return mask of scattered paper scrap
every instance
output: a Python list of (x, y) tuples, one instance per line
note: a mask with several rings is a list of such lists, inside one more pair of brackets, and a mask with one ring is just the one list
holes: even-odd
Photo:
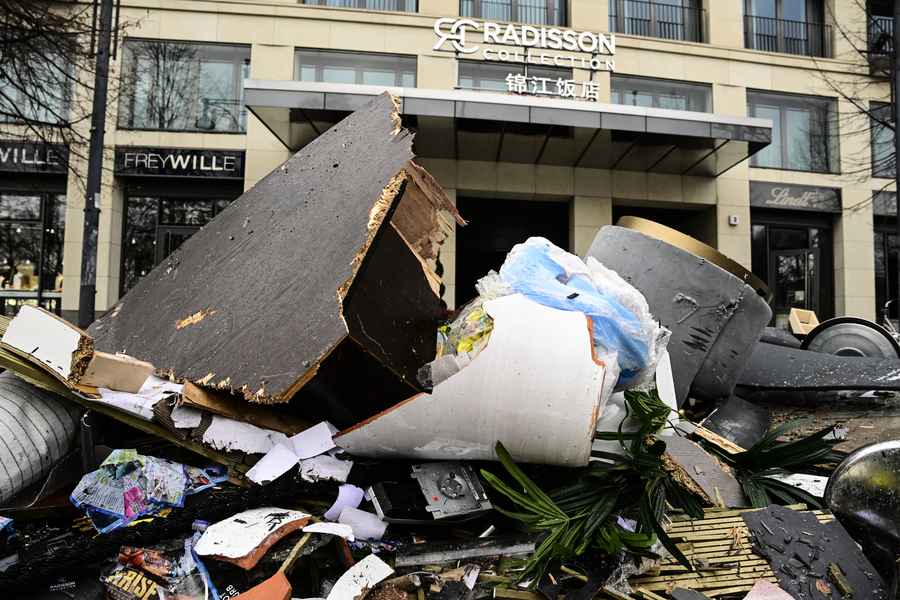
[(258, 484), (264, 484), (273, 481), (277, 479), (292, 468), (297, 465), (298, 460), (292, 449), (282, 444), (277, 444), (258, 462), (247, 472), (247, 477), (252, 481)]
[(295, 435), (290, 438), (295, 453), (298, 459), (303, 460), (322, 454), (336, 447), (332, 436), (337, 433), (337, 429), (329, 423), (324, 421)]
[(371, 589), (394, 572), (392, 568), (374, 554), (370, 554), (347, 571), (338, 579), (328, 596), (326, 600), (349, 600), (358, 598), (366, 591)]
[(365, 490), (351, 484), (344, 484), (339, 487), (338, 491), (338, 495), (334, 503), (323, 515), (326, 520), (331, 521), (337, 521), (344, 508), (348, 507), (357, 508), (361, 503), (365, 495)]
[(100, 395), (99, 401), (139, 417), (144, 420), (149, 421), (153, 420), (153, 407), (160, 401), (165, 399), (169, 396), (181, 392), (183, 386), (151, 375), (145, 381), (137, 393), (122, 392), (104, 388), (97, 388)]
[(352, 461), (339, 459), (325, 454), (300, 461), (301, 478), (310, 482), (314, 482), (326, 480), (336, 481), (342, 483), (346, 482), (353, 465)]
[(203, 442), (216, 449), (225, 451), (238, 450), (250, 454), (264, 454), (268, 452), (278, 444), (290, 445), (290, 440), (285, 434), (271, 430), (263, 429), (250, 424), (219, 416), (213, 415), (211, 426), (204, 432)]
[(383, 521), (375, 514), (348, 506), (341, 511), (338, 522), (352, 527), (353, 533), (356, 538), (366, 540), (380, 540), (383, 536), (387, 528), (387, 523)]

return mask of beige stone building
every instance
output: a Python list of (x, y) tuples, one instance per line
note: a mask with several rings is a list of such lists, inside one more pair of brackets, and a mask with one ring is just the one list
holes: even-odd
[[(122, 0), (122, 20), (129, 26), (113, 66), (117, 90), (109, 114), (98, 254), (97, 310), (107, 310), (132, 284), (233, 199), (371, 95), (389, 87), (401, 100), (405, 124), (417, 131), (416, 154), (454, 198), (469, 223), (442, 252), (447, 302), (452, 306), (472, 297), (475, 278), (499, 264), (509, 247), (530, 235), (541, 235), (577, 253), (585, 252), (598, 228), (628, 214), (654, 219), (709, 243), (751, 269), (773, 288), (776, 318), (780, 323), (791, 306), (811, 308), (822, 318), (843, 314), (875, 318), (882, 303), (897, 291), (892, 169), (882, 153), (893, 143), (835, 89), (835, 81), (861, 104), (890, 101), (888, 86), (873, 79), (859, 44), (881, 47), (892, 26), (889, 6), (850, 0), (265, 0)], [(31, 244), (7, 243), (3, 288), (5, 312), (37, 300), (67, 316), (77, 310), (84, 198), (77, 180), (54, 166), (65, 150), (0, 140), (0, 219), (6, 239), (32, 234)]]

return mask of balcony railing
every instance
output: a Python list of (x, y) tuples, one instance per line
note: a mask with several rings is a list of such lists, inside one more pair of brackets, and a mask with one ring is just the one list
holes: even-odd
[(319, 6), (323, 6), (343, 8), (353, 8), (366, 10), (383, 11), (408, 12), (417, 12), (417, 8), (418, 0), (300, 0), (303, 4)]
[(517, 22), (532, 24), (563, 26), (567, 25), (566, 0), (460, 0), (460, 16), (469, 17), (494, 21)]
[(787, 20), (749, 15), (745, 15), (744, 19), (745, 39), (745, 47), (757, 50), (815, 57), (832, 57), (831, 42), (831, 26), (812, 22)]
[(893, 37), (894, 21), (893, 17), (887, 16), (871, 15), (869, 21), (869, 49), (870, 55), (874, 58), (880, 58), (892, 56), (893, 51)]
[(636, 0), (610, 0), (609, 26), (610, 30), (619, 33), (666, 39), (699, 42), (705, 41), (704, 29), (705, 11), (695, 7), (683, 6)]

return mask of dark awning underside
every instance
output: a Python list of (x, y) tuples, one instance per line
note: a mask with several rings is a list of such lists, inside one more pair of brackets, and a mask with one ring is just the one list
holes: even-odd
[(415, 151), (418, 157), (537, 164), (717, 177), (770, 143), (772, 126), (770, 120), (692, 112), (460, 90), (434, 90), (288, 81), (246, 80), (245, 85), (245, 104), (290, 150), (299, 150), (348, 114), (387, 89), (399, 99), (405, 126), (416, 130)]

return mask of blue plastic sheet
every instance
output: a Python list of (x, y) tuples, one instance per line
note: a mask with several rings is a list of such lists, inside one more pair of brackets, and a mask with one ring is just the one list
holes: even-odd
[[(655, 364), (655, 356), (650, 354), (655, 341), (647, 333), (646, 322), (609, 293), (604, 293), (595, 282), (595, 276), (579, 258), (564, 251), (543, 238), (530, 238), (525, 243), (515, 246), (500, 269), (500, 278), (513, 290), (540, 304), (562, 310), (582, 312), (591, 319), (593, 344), (599, 355), (616, 354), (620, 370), (617, 388), (626, 388), (638, 383), (647, 367)], [(639, 296), (639, 292), (631, 288)]]

